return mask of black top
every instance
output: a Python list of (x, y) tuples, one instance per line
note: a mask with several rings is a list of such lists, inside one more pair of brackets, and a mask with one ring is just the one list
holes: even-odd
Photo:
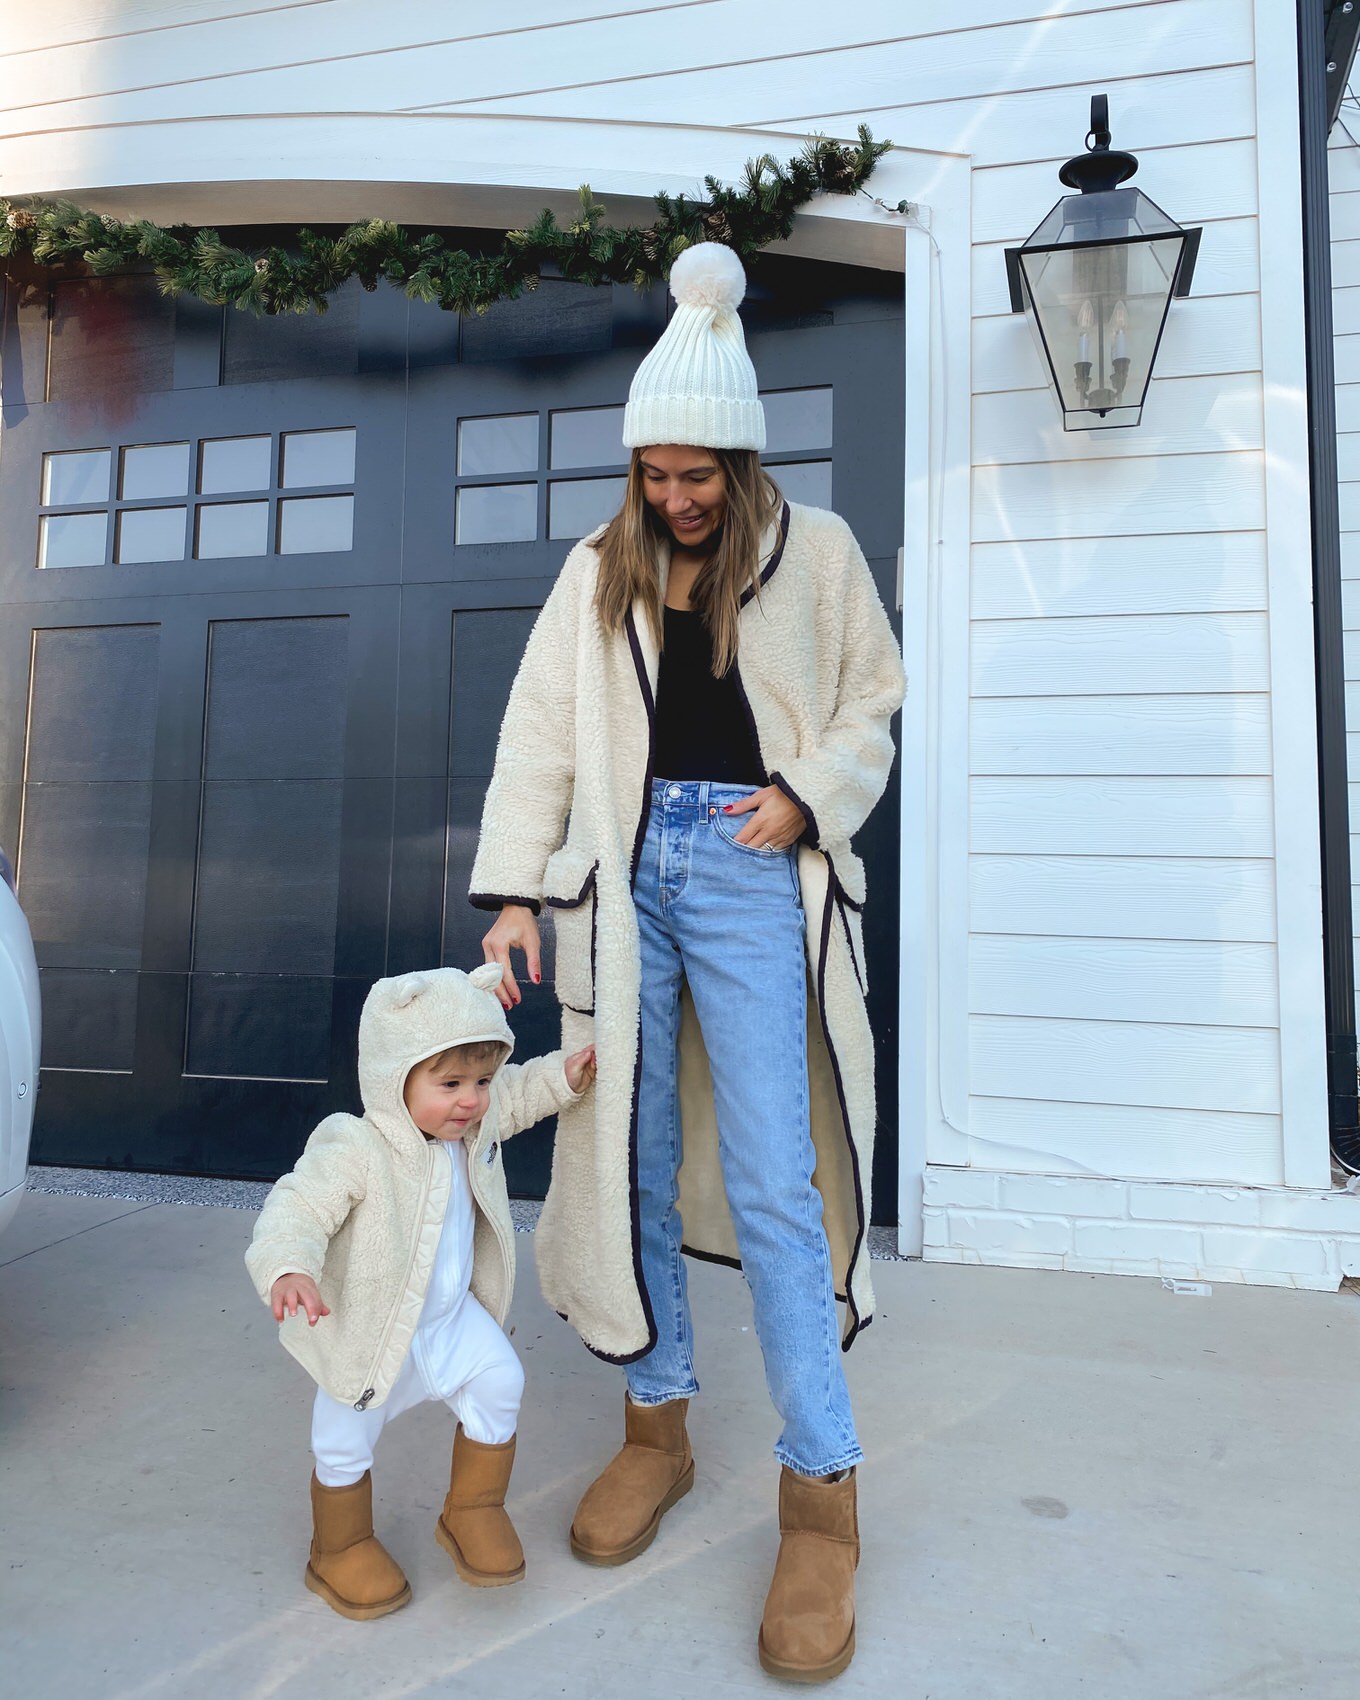
[(657, 691), (655, 777), (673, 780), (708, 780), (756, 788), (767, 783), (753, 724), (739, 685), (735, 666), (720, 680), (712, 674), (712, 638), (700, 612), (664, 608), (664, 640)]

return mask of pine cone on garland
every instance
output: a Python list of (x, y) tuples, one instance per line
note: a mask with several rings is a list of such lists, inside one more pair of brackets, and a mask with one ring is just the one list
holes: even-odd
[(819, 175), (824, 189), (829, 192), (846, 194), (853, 193), (857, 185), (857, 165), (846, 149), (832, 147), (819, 161)]
[(7, 227), (16, 232), (35, 228), (38, 221), (34, 213), (26, 209), (13, 208), (8, 211), (6, 218)]

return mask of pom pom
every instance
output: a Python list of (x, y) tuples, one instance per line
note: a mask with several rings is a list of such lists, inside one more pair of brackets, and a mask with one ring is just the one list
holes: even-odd
[(391, 1007), (398, 1010), (409, 1007), (427, 988), (427, 976), (423, 973), (411, 973), (398, 980), (392, 991)]
[(732, 249), (717, 243), (701, 243), (684, 250), (673, 263), (669, 280), (672, 293), (678, 304), (724, 310), (735, 310), (745, 296), (746, 276), (741, 261)]
[(492, 992), (501, 982), (504, 973), (499, 963), (491, 963), (480, 966), (469, 973), (468, 978), (471, 985), (481, 991)]

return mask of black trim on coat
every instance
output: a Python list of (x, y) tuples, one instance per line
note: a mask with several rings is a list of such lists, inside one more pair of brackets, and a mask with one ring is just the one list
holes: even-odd
[(845, 935), (853, 969), (862, 997), (867, 999), (867, 985), (860, 967), (846, 913), (846, 902), (838, 888), (837, 893), (837, 908)]
[(595, 1013), (594, 1002), (596, 993), (597, 973), (596, 964), (599, 908), (596, 880), (599, 865), (598, 858), (591, 868), (578, 894), (571, 898), (545, 896), (545, 903), (553, 909), (572, 910), (580, 908), (594, 891), (595, 897), (591, 913), (590, 960), (591, 1005), (590, 1009), (581, 1009), (558, 996), (559, 1004), (577, 1014), (594, 1018)]
[(540, 901), (523, 895), (506, 895), (483, 893), (470, 893), (468, 900), (473, 907), (486, 911), (497, 910), (507, 905), (515, 905), (529, 908), (536, 917), (541, 911)]
[(578, 893), (573, 897), (557, 897), (546, 895), (544, 900), (549, 907), (566, 909), (580, 907), (595, 885), (599, 863), (597, 859), (592, 865)]
[(652, 1350), (655, 1341), (634, 1353), (619, 1355), (610, 1354), (590, 1344), (567, 1312), (556, 1311), (557, 1317), (576, 1328), (582, 1343), (592, 1355), (603, 1361), (614, 1365), (625, 1366), (638, 1360)]
[(635, 884), (650, 812), (651, 788), (654, 777), (656, 736), (655, 715), (655, 703), (631, 607), (625, 617), (625, 628), (648, 722), (648, 752), (641, 811), (635, 837), (630, 867), (630, 892)]
[[(787, 542), (791, 515), (790, 504), (785, 500), (782, 507), (779, 523), (779, 538), (777, 544), (759, 578), (759, 587), (763, 589), (780, 565)], [(756, 593), (756, 587), (748, 585), (740, 597), (739, 606), (744, 608)]]
[(822, 851), (828, 867), (828, 891), (821, 924), (816, 990), (819, 1015), (831, 1065), (849, 1153), (855, 1192), (858, 1232), (847, 1263), (847, 1303), (853, 1323), (842, 1342), (842, 1352), (848, 1352), (858, 1333), (872, 1318), (862, 1320), (851, 1292), (851, 1277), (858, 1264), (864, 1241), (866, 1222), (859, 1158), (855, 1147), (848, 1108), (845, 1098), (842, 1073), (826, 1020), (825, 975), (829, 954), (831, 919), (839, 883), (832, 858)]
[(779, 772), (770, 774), (770, 783), (779, 788), (794, 805), (798, 808), (805, 818), (805, 830), (800, 840), (807, 843), (813, 850), (819, 848), (821, 834), (815, 815), (811, 808), (793, 789), (786, 779)]
[[(640, 1010), (641, 989), (639, 985), (639, 1011), (636, 1035), (636, 1050), (629, 1135), (629, 1179), (632, 1246), (635, 1280), (648, 1330), (648, 1343), (637, 1352), (626, 1356), (611, 1356), (588, 1346), (594, 1354), (610, 1362), (626, 1364), (644, 1356), (657, 1345), (658, 1332), (642, 1266), (638, 1142), (638, 1126), (642, 1061), (642, 1040)], [(634, 843), (629, 880), (630, 895), (634, 888), (650, 812), (656, 741), (655, 704), (631, 607), (625, 618), (626, 632), (648, 723), (648, 751), (640, 815)]]
[[(740, 1258), (718, 1253), (704, 1251), (684, 1243), (679, 1247), (683, 1254), (697, 1261), (719, 1265), (741, 1272), (745, 1270)], [(833, 1296), (838, 1303), (848, 1303), (847, 1294), (833, 1290)], [(861, 1326), (868, 1326), (867, 1322)]]

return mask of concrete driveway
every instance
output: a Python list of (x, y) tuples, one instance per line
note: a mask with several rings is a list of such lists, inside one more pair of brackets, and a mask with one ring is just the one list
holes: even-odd
[[(619, 1437), (620, 1374), (589, 1355), (539, 1300), (526, 1233), (514, 1325), (529, 1382), (511, 1503), (529, 1555), (525, 1585), (481, 1593), (462, 1587), (431, 1533), (446, 1484), (451, 1418), (422, 1407), (388, 1430), (376, 1473), (379, 1531), (413, 1581), (413, 1605), (372, 1625), (343, 1622), (300, 1585), (307, 1544), (309, 1381), (279, 1347), (241, 1266), (253, 1219), (247, 1209), (32, 1194), (0, 1245), (0, 1668), (5, 1696), (82, 1700), (312, 1700), (316, 1697), (679, 1697), (791, 1693), (758, 1671), (753, 1642), (776, 1543), (774, 1429), (741, 1277), (703, 1264), (691, 1270), (704, 1394), (692, 1413), (698, 1482), (645, 1557), (618, 1571), (590, 1570), (570, 1558), (565, 1537), (576, 1498)], [(876, 1266), (881, 1312), (848, 1361), (868, 1462), (862, 1472), (859, 1658), (831, 1693), (909, 1700), (1353, 1700), (1359, 1689), (1360, 1499), (1353, 1442), (1360, 1401), (1360, 1298), (1221, 1286), (1208, 1299), (1174, 1296), (1152, 1281), (885, 1262)]]

